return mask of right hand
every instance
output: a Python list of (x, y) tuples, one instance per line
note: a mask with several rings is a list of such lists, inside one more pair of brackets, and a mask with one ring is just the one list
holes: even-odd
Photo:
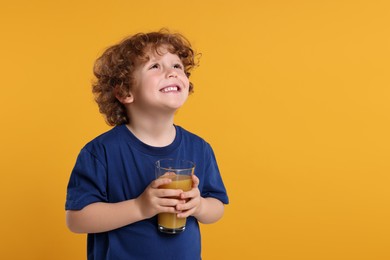
[(168, 178), (158, 178), (150, 183), (144, 191), (136, 200), (137, 204), (144, 219), (150, 218), (154, 216), (159, 213), (165, 212), (166, 213), (177, 213), (181, 212), (176, 210), (176, 206), (179, 204), (184, 204), (185, 200), (180, 199), (180, 195), (184, 191), (177, 189), (160, 189), (159, 187), (166, 184), (170, 183), (172, 180)]

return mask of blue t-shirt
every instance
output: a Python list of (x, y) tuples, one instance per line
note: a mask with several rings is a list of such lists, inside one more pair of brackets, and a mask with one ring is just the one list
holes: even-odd
[[(137, 198), (155, 178), (154, 164), (157, 160), (165, 158), (178, 158), (192, 161), (196, 164), (195, 175), (200, 179), (199, 188), (202, 197), (214, 197), (227, 205), (228, 197), (211, 146), (201, 138), (176, 125), (176, 137), (170, 145), (163, 147), (152, 147), (142, 142), (131, 133), (125, 125), (120, 125), (99, 136), (87, 144), (80, 152), (70, 178), (67, 190), (66, 210), (80, 210), (93, 202), (104, 202), (113, 203)], [(96, 260), (105, 259), (121, 260), (142, 259), (166, 259), (197, 260), (201, 259), (201, 241), (198, 221), (193, 217), (188, 217), (185, 231), (179, 234), (172, 235), (160, 233), (157, 228), (157, 220), (156, 216), (108, 232), (88, 234), (87, 248), (88, 258)]]

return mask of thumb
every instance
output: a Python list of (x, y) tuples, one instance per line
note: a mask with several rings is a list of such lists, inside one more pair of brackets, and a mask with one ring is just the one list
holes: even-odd
[(200, 182), (198, 177), (196, 175), (192, 175), (193, 186), (192, 184), (193, 188), (194, 188), (198, 187), (199, 183)]

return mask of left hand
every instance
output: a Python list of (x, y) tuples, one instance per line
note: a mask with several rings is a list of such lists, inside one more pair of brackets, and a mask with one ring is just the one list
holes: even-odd
[(180, 199), (182, 199), (186, 201), (186, 203), (182, 204), (177, 204), (176, 206), (176, 210), (181, 211), (181, 212), (177, 214), (177, 217), (181, 218), (185, 218), (192, 215), (195, 215), (198, 210), (199, 210), (201, 203), (201, 199), (200, 192), (198, 188), (199, 182), (199, 178), (194, 175), (192, 175), (192, 177), (193, 185), (191, 190), (180, 194)]

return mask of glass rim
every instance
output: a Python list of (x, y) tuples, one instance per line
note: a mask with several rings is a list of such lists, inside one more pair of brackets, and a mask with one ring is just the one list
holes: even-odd
[[(193, 161), (182, 159), (167, 158), (163, 159), (160, 159), (155, 162), (155, 165), (158, 169), (167, 170), (184, 171), (194, 169), (196, 165), (195, 164)], [(176, 168), (163, 166), (159, 165), (162, 161), (169, 161), (182, 162), (187, 163), (192, 166), (190, 167)]]

